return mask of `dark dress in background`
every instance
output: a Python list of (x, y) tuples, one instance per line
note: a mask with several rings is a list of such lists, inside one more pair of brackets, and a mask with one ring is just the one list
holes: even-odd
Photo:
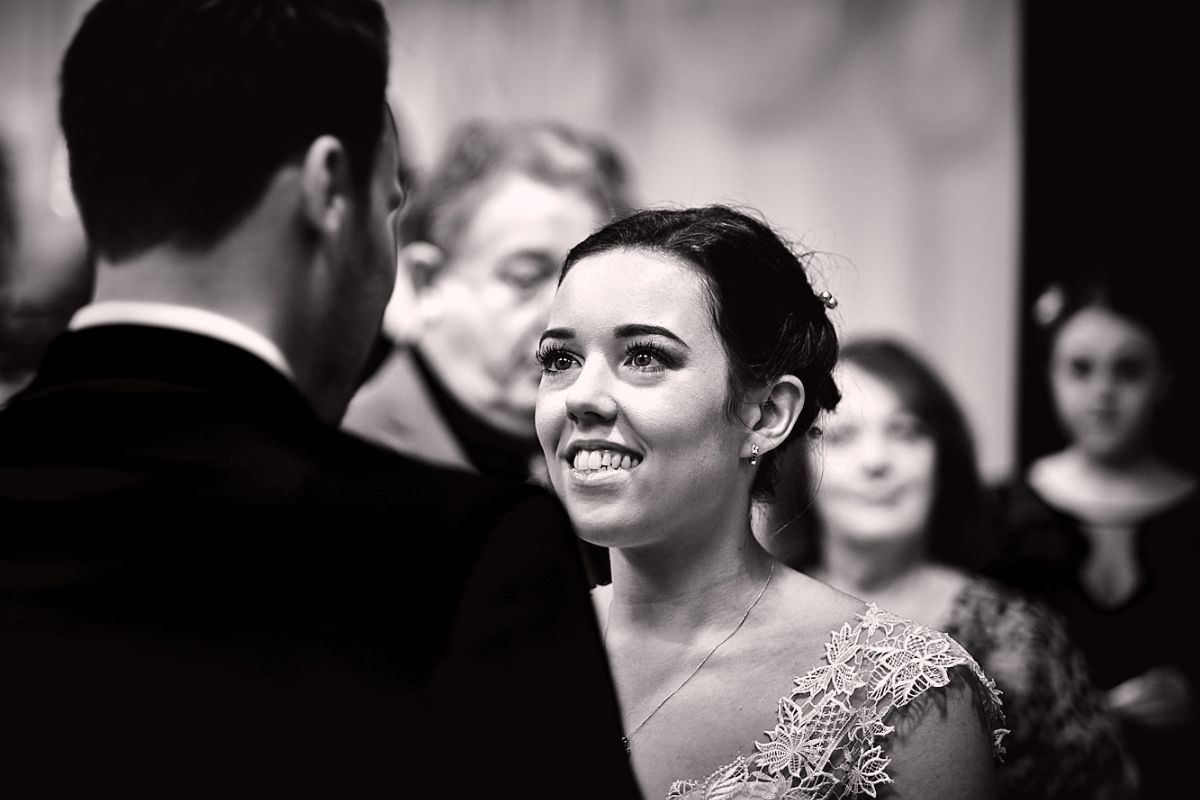
[(1007, 726), (1011, 732), (1004, 738), (1005, 757), (997, 769), (1000, 799), (1111, 800), (1134, 797), (1135, 772), (1121, 741), (1117, 723), (1104, 706), (1102, 696), (1090, 680), (1082, 654), (1068, 638), (1063, 624), (1049, 609), (988, 578), (973, 576), (957, 596), (943, 630), (964, 647), (1001, 689)]
[(261, 360), (232, 345), (194, 334), (134, 325), (112, 325), (67, 333), (53, 344), (35, 381), (0, 413), (0, 759), (6, 795), (34, 785), (39, 796), (63, 796), (68, 791), (156, 797), (198, 796), (465, 797), (488, 793), (509, 777), (525, 797), (556, 797), (569, 784), (572, 797), (638, 798), (620, 738), (620, 717), (575, 538), (558, 500), (538, 487), (438, 468), (385, 451), (321, 423), (292, 384)]
[[(1200, 531), (1200, 494), (1194, 492), (1138, 524), (1136, 547), (1143, 579), (1128, 599), (1110, 609), (1092, 600), (1079, 578), (1091, 546), (1077, 518), (1045, 501), (1025, 480), (1015, 480), (992, 489), (991, 514), (1000, 553), (988, 572), (1007, 584), (1044, 599), (1064, 616), (1070, 637), (1085, 655), (1088, 669), (1096, 685), (1105, 691), (1156, 666), (1175, 665), (1184, 671), (1195, 693), (1200, 687), (1196, 648), (1189, 643), (1192, 621), (1189, 611), (1197, 593), (1197, 535)], [(1200, 728), (1193, 708), (1191, 722), (1185, 727), (1160, 731), (1127, 722), (1123, 727), (1125, 740), (1138, 765), (1142, 788), (1139, 797), (1175, 796), (1191, 785), (1185, 768), (1200, 743)]]

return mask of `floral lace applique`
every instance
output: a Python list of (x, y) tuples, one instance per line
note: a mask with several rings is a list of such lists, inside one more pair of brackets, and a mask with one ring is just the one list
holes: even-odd
[(666, 800), (824, 800), (877, 795), (877, 787), (892, 781), (886, 770), (891, 760), (884, 750), (884, 739), (895, 730), (884, 721), (889, 713), (931, 689), (948, 685), (952, 667), (967, 666), (984, 689), (985, 710), (993, 733), (993, 755), (1003, 756), (1004, 717), (999, 692), (971, 656), (949, 636), (882, 610), (870, 603), (855, 625), (845, 622), (826, 645), (825, 663), (795, 679), (795, 688), (779, 701), (777, 723), (764, 742), (755, 742), (756, 754), (739, 758), (702, 780), (673, 782)]

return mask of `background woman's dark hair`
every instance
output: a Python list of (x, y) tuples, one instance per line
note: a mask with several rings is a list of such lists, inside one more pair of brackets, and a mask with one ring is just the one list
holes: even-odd
[[(642, 210), (603, 227), (572, 249), (566, 258), (560, 281), (581, 259), (615, 249), (633, 249), (659, 251), (697, 269), (707, 290), (711, 316), (722, 341), (730, 365), (728, 413), (732, 420), (745, 393), (787, 373), (803, 381), (806, 403), (785, 446), (806, 433), (820, 410), (833, 408), (841, 397), (831, 374), (837, 359), (838, 339), (824, 303), (813, 291), (806, 270), (812, 254), (797, 255), (765, 222), (729, 206), (713, 205), (681, 210)], [(776, 451), (764, 455), (752, 490), (756, 496), (769, 495), (776, 477)]]
[(1036, 300), (1033, 310), (1034, 321), (1042, 336), (1043, 358), (1049, 358), (1059, 330), (1078, 312), (1088, 308), (1104, 308), (1141, 326), (1152, 335), (1166, 364), (1172, 365), (1178, 338), (1170, 327), (1179, 321), (1178, 314), (1173, 312), (1171, 298), (1148, 282), (1144, 273), (1132, 271), (1127, 267), (1101, 267), (1075, 272), (1048, 285)]
[(884, 383), (897, 394), (903, 407), (917, 418), (934, 443), (935, 455), (935, 488), (927, 531), (929, 556), (939, 562), (976, 569), (984, 558), (981, 522), (984, 493), (983, 482), (979, 470), (973, 433), (958, 401), (934, 368), (911, 347), (894, 338), (875, 336), (850, 340), (842, 347), (841, 360), (856, 366)]

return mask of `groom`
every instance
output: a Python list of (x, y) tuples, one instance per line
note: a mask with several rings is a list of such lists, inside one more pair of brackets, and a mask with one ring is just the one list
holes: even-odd
[(397, 135), (386, 101), (389, 32), (376, 0), (101, 0), (86, 15), (62, 63), (60, 111), (75, 195), (96, 261), (95, 296), (50, 349), (35, 380), (0, 412), (0, 756), (7, 794), (28, 781), (45, 797), (78, 790), (119, 795), (467, 797), (514, 790), (521, 797), (638, 797), (620, 742), (619, 716), (576, 545), (561, 507), (544, 490), (424, 465), (350, 437), (336, 428), (362, 370), (396, 274), (393, 216), (403, 203)]

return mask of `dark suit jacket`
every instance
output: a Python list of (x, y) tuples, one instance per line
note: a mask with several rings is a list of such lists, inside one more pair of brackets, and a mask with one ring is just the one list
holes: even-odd
[(0, 693), (0, 780), (151, 796), (475, 797), (511, 787), (515, 797), (636, 798), (609, 673), (575, 542), (560, 504), (543, 490), (430, 466), (382, 450), (321, 423), (289, 382), (250, 353), (203, 336), (123, 324), (64, 334), (49, 350), (36, 381), (0, 412)]

